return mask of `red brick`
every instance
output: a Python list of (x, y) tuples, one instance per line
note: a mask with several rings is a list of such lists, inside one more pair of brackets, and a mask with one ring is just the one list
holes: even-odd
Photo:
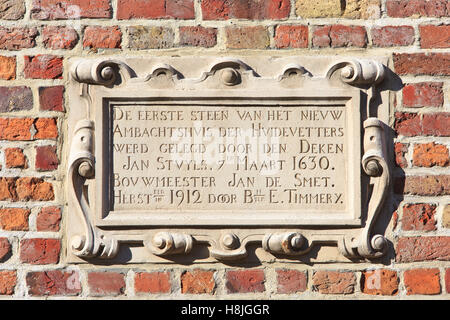
[(39, 94), (40, 110), (51, 111), (64, 111), (63, 103), (64, 99), (63, 97), (64, 93), (64, 86), (60, 86), (40, 87), (39, 90)]
[(394, 146), (395, 156), (395, 161), (397, 166), (402, 168), (406, 168), (408, 165), (408, 163), (405, 157), (405, 155), (408, 151), (408, 147), (409, 145), (404, 143), (400, 143), (396, 142)]
[(0, 19), (5, 20), (15, 20), (22, 19), (24, 16), (26, 9), (24, 0), (0, 0)]
[(136, 293), (150, 293), (154, 294), (159, 293), (170, 293), (171, 289), (170, 278), (170, 272), (140, 272), (135, 275), (134, 289)]
[(28, 56), (24, 56), (25, 65), (24, 68), (24, 72), (25, 78), (40, 79), (61, 79), (63, 70), (63, 58), (51, 55), (43, 54), (44, 55)]
[(34, 119), (26, 118), (0, 118), (0, 140), (31, 140), (31, 130), (33, 125)]
[(403, 107), (441, 107), (444, 101), (443, 86), (443, 82), (422, 82), (418, 83), (408, 84), (404, 86), (402, 91), (403, 95)]
[(124, 294), (125, 290), (125, 278), (124, 274), (116, 272), (89, 272), (88, 275), (88, 283), (91, 296), (115, 296)]
[(118, 0), (117, 9), (117, 19), (136, 19), (140, 18), (151, 19), (163, 18), (170, 19), (168, 18), (181, 19), (194, 19), (194, 0)]
[(30, 88), (26, 86), (15, 86), (13, 87), (0, 87), (0, 112), (8, 112), (25, 110), (29, 110), (33, 108), (33, 96), (32, 92)]
[(59, 262), (59, 257), (61, 246), (59, 239), (22, 239), (20, 242), (20, 260), (22, 263), (37, 264), (55, 264)]
[(349, 294), (354, 293), (354, 290), (356, 282), (356, 278), (353, 272), (324, 271), (323, 271), (316, 271), (313, 276), (313, 289), (323, 294)]
[(414, 75), (450, 75), (450, 53), (400, 53), (394, 53), (393, 57), (394, 63), (395, 72), (400, 75), (405, 75), (409, 74)]
[(450, 237), (442, 236), (428, 236), (426, 237), (404, 237), (399, 239), (396, 248), (396, 261), (402, 263), (424, 261), (434, 261), (439, 260), (446, 261), (450, 261)]
[(36, 221), (36, 225), (37, 231), (49, 231), (56, 232), (60, 230), (61, 214), (61, 209), (58, 207), (45, 207), (40, 210), (37, 216)]
[(55, 139), (58, 137), (58, 133), (57, 122), (56, 118), (39, 118), (35, 120), (34, 124), (36, 131), (35, 135), (34, 136), (35, 139)]
[(212, 294), (215, 288), (214, 273), (213, 271), (201, 270), (197, 269), (192, 271), (186, 271), (181, 274), (181, 292), (184, 294)]
[(290, 1), (286, 0), (264, 0), (260, 1), (254, 0), (245, 1), (235, 0), (203, 0), (201, 4), (202, 12), (202, 16), (204, 20), (216, 20), (239, 19), (261, 20), (268, 19), (283, 19), (288, 18), (290, 10)]
[(0, 27), (0, 50), (9, 50), (14, 51), (34, 47), (36, 44), (35, 39), (38, 34), (37, 28), (26, 28), (16, 27), (10, 28), (4, 27)]
[(276, 27), (274, 41), (275, 39), (275, 46), (278, 48), (308, 48), (308, 26), (304, 25), (281, 25)]
[(449, 151), (447, 147), (443, 145), (432, 142), (431, 143), (417, 144), (414, 145), (413, 158), (413, 166), (426, 167), (440, 166), (443, 167), (448, 166), (449, 162)]
[(448, 0), (387, 0), (386, 4), (386, 8), (388, 16), (393, 17), (398, 17), (402, 18), (407, 17), (418, 17), (422, 16), (433, 17), (444, 17), (450, 15), (450, 7), (448, 4)]
[(245, 26), (241, 27), (226, 27), (226, 44), (227, 48), (234, 49), (264, 49), (268, 48), (270, 44), (270, 40), (268, 31), (266, 27), (262, 26)]
[(226, 272), (226, 287), (228, 293), (238, 293), (261, 292), (265, 292), (265, 278), (263, 270), (257, 269), (259, 270), (234, 270)]
[(45, 201), (54, 200), (54, 196), (53, 187), (51, 183), (43, 181), (43, 179), (39, 178), (21, 177), (16, 180), (16, 189), (17, 195), (19, 200), (24, 201), (32, 200), (35, 201)]
[(331, 25), (333, 26), (324, 26), (314, 27), (313, 30), (312, 43), (313, 47), (331, 47), (335, 48), (340, 47), (366, 47), (367, 43), (367, 36), (365, 28), (360, 26)]
[(87, 18), (110, 18), (112, 15), (112, 9), (109, 0), (97, 0), (93, 1), (79, 0), (33, 0), (32, 4), (31, 15), (32, 19), (47, 20), (72, 19)]
[(45, 26), (42, 33), (44, 47), (48, 49), (73, 49), (78, 41), (78, 35), (75, 29), (71, 27), (55, 26)]
[(448, 268), (447, 267), (445, 274), (445, 285), (447, 293), (450, 293), (450, 269)]
[(8, 239), (9, 238), (0, 237), (0, 262), (3, 262), (7, 260), (8, 259), (11, 252), (11, 245)]
[(420, 203), (418, 204), (407, 204), (403, 206), (402, 229), (407, 231), (411, 230), (422, 231), (431, 231), (436, 230), (436, 222), (435, 217), (436, 209), (436, 205)]
[(420, 25), (419, 27), (421, 48), (450, 48), (450, 25), (442, 25), (438, 26), (432, 25)]
[(414, 136), (422, 134), (422, 123), (419, 114), (413, 113), (406, 113), (396, 112), (394, 115), (395, 119), (394, 126), (395, 130), (399, 135), (408, 136)]
[(100, 48), (121, 48), (122, 33), (119, 27), (115, 26), (111, 27), (89, 26), (85, 28), (84, 33), (83, 48), (93, 48), (95, 49)]
[(5, 151), (5, 163), (7, 168), (27, 168), (27, 161), (26, 157), (23, 153), (23, 150), (20, 148), (6, 148)]
[(207, 28), (199, 26), (183, 26), (179, 28), (180, 34), (180, 45), (185, 46), (190, 46), (203, 47), (207, 48), (216, 46), (217, 40), (217, 28)]
[(408, 194), (429, 196), (450, 195), (450, 176), (446, 175), (429, 175), (427, 176), (415, 176), (397, 177), (394, 181), (394, 192), (398, 194)]
[(439, 136), (446, 137), (450, 136), (450, 113), (434, 113), (430, 114), (424, 114), (422, 120), (423, 131), (423, 135), (430, 136)]
[(29, 231), (29, 224), (28, 220), (30, 213), (31, 213), (29, 209), (17, 208), (4, 208), (0, 210), (0, 228), (4, 230), (11, 231)]
[(397, 272), (393, 270), (383, 269), (379, 269), (377, 270), (363, 271), (361, 277), (361, 291), (366, 294), (373, 295), (377, 295), (392, 296), (398, 294), (398, 285), (399, 281), (398, 277)]
[(4, 270), (6, 271), (0, 271), (0, 295), (10, 295), (14, 294), (17, 281), (16, 271), (8, 271)]
[(371, 29), (372, 39), (373, 46), (380, 47), (404, 46), (408, 46), (413, 44), (415, 40), (415, 32), (413, 26), (385, 26), (383, 27), (375, 27)]
[(405, 287), (408, 295), (417, 295), (419, 294), (428, 295), (441, 294), (440, 278), (440, 274), (439, 269), (435, 268), (436, 269), (418, 269), (406, 270), (403, 275)]
[(290, 294), (303, 292), (306, 290), (307, 282), (307, 276), (305, 272), (296, 270), (277, 269), (277, 293), (282, 294)]
[(78, 272), (73, 271), (69, 272), (65, 272), (60, 270), (50, 270), (52, 271), (38, 272), (29, 272), (26, 276), (26, 281), (28, 288), (28, 293), (33, 296), (52, 296), (56, 295), (65, 296), (73, 296), (81, 293), (81, 285)]
[(5, 80), (14, 80), (16, 77), (16, 57), (0, 56), (0, 79)]
[(49, 171), (57, 169), (59, 161), (56, 152), (56, 146), (39, 146), (37, 147), (36, 148), (36, 159), (35, 164), (36, 170), (41, 171)]

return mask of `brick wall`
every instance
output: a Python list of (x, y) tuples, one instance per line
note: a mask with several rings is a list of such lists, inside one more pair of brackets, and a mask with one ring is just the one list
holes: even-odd
[[(31, 297), (81, 297), (162, 298), (217, 297), (282, 299), (288, 297), (315, 299), (327, 297), (373, 299), (379, 296), (400, 299), (416, 297), (449, 299), (450, 295), (450, 190), (449, 154), (450, 142), (450, 2), (446, 0), (244, 0), (72, 0), (0, 0), (0, 299)], [(64, 195), (66, 94), (67, 73), (65, 62), (71, 56), (158, 54), (211, 54), (216, 52), (229, 54), (252, 53), (283, 55), (386, 55), (391, 57), (394, 69), (405, 85), (396, 94), (391, 124), (397, 135), (393, 142), (395, 151), (394, 186), (395, 209), (383, 213), (392, 218), (385, 232), (393, 245), (387, 263), (359, 263), (314, 265), (273, 263), (254, 266), (233, 266), (221, 264), (193, 265), (165, 265), (101, 266), (65, 264), (64, 224), (67, 214)]]

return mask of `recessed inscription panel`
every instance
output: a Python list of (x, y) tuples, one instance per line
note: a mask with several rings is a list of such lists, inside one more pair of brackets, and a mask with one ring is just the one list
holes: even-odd
[(162, 212), (208, 212), (212, 215), (227, 212), (231, 215), (250, 215), (260, 212), (291, 212), (301, 217), (308, 214), (344, 214), (348, 209), (353, 196), (349, 193), (347, 159), (351, 157), (348, 136), (348, 118), (346, 105), (232, 105), (228, 106), (200, 105), (125, 105), (116, 104), (111, 107), (110, 133), (111, 137), (110, 151), (113, 162), (111, 169), (111, 210), (117, 212), (130, 210), (150, 213)]

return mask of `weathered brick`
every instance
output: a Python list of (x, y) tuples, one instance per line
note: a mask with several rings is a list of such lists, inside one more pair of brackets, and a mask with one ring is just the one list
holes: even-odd
[(45, 201), (54, 200), (54, 192), (52, 184), (48, 182), (44, 181), (41, 178), (21, 177), (16, 180), (15, 186), (17, 194), (18, 200), (23, 201), (30, 201), (28, 200), (37, 201)]
[(336, 0), (296, 0), (296, 15), (303, 18), (315, 18), (336, 17), (340, 17), (352, 19), (376, 19), (380, 17), (381, 9), (381, 4), (380, 0), (348, 0), (344, 1)]
[(400, 135), (407, 136), (414, 136), (422, 134), (422, 123), (419, 114), (413, 113), (407, 113), (395, 112), (394, 117), (395, 117), (394, 128), (396, 132)]
[(35, 264), (55, 264), (59, 262), (59, 257), (61, 246), (59, 239), (46, 239), (39, 238), (35, 239), (22, 239), (20, 242), (20, 260), (22, 263)]
[(60, 86), (40, 87), (39, 90), (39, 94), (40, 110), (51, 111), (64, 111), (63, 103), (64, 99), (64, 86)]
[(445, 205), (442, 215), (442, 223), (443, 227), (448, 228), (450, 228), (450, 204), (446, 204), (448, 205)]
[(166, 18), (183, 19), (194, 19), (194, 0), (118, 0), (117, 9), (117, 19), (137, 19), (141, 18), (150, 19)]
[(25, 86), (15, 86), (13, 87), (0, 87), (0, 112), (8, 112), (25, 110), (29, 110), (33, 108), (33, 96), (32, 92), (30, 88)]
[(38, 146), (34, 149), (36, 149), (36, 157), (35, 166), (36, 170), (41, 171), (48, 171), (57, 169), (59, 163), (56, 151), (56, 146)]
[(417, 144), (414, 145), (413, 158), (413, 166), (426, 167), (440, 166), (443, 167), (448, 166), (450, 160), (449, 157), (449, 152), (448, 148), (444, 145), (438, 144), (433, 143), (435, 142), (429, 142), (431, 143)]
[(17, 201), (17, 194), (15, 188), (15, 183), (16, 179), (14, 178), (4, 177), (0, 177), (0, 201), (4, 201), (6, 200), (13, 201)]
[(403, 275), (405, 287), (408, 295), (415, 295), (419, 294), (428, 295), (441, 294), (440, 277), (440, 273), (438, 268), (434, 268), (432, 269), (418, 269), (406, 270)]
[(349, 294), (354, 293), (355, 286), (356, 282), (356, 278), (353, 272), (324, 271), (316, 271), (313, 276), (313, 289), (318, 292), (324, 294)]
[(393, 17), (398, 17), (403, 18), (407, 17), (416, 18), (424, 16), (431, 17), (444, 17), (450, 15), (450, 7), (448, 4), (448, 0), (387, 0), (386, 4), (386, 8), (388, 16)]
[(31, 130), (35, 119), (25, 118), (0, 118), (0, 140), (31, 140)]
[(170, 272), (139, 272), (135, 274), (134, 284), (135, 292), (138, 293), (150, 293), (154, 294), (159, 293), (170, 293), (171, 289), (170, 278)]
[(400, 75), (405, 75), (409, 74), (414, 75), (442, 75), (440, 76), (450, 75), (450, 53), (394, 53), (393, 57), (394, 63), (395, 72)]
[(174, 45), (174, 33), (171, 28), (161, 27), (151, 27), (137, 26), (128, 27), (129, 41), (129, 48), (134, 49), (161, 49), (172, 48)]
[(332, 26), (322, 26), (314, 27), (312, 31), (313, 33), (312, 39), (312, 43), (313, 47), (331, 47), (335, 48), (342, 47), (365, 47), (367, 44), (367, 36), (365, 28), (361, 26), (330, 25)]
[(59, 26), (44, 26), (42, 33), (44, 47), (48, 49), (73, 49), (77, 43), (79, 38), (77, 33), (75, 29), (71, 27)]
[(0, 262), (2, 262), (6, 261), (9, 257), (11, 253), (11, 245), (8, 239), (9, 238), (1, 237), (0, 238)]
[(202, 270), (198, 269), (191, 271), (186, 271), (181, 274), (181, 292), (185, 294), (210, 294), (214, 293), (215, 286), (214, 275), (214, 271)]
[(413, 26), (384, 26), (382, 27), (375, 27), (371, 29), (372, 39), (373, 46), (380, 47), (404, 46), (408, 46), (413, 44), (415, 40), (415, 32)]
[(14, 51), (34, 47), (36, 44), (35, 39), (38, 34), (37, 28), (28, 28), (16, 27), (12, 28), (4, 27), (0, 27), (0, 50), (9, 50)]
[(280, 25), (276, 27), (274, 41), (275, 39), (275, 46), (280, 49), (283, 48), (308, 48), (308, 26), (304, 25)]
[(264, 271), (260, 269), (254, 270), (230, 270), (226, 272), (226, 287), (228, 293), (237, 293), (260, 292), (265, 292), (265, 278)]
[(29, 223), (28, 219), (30, 214), (31, 213), (29, 209), (17, 208), (4, 208), (0, 210), (0, 228), (4, 230), (11, 231), (29, 231)]
[(405, 85), (402, 90), (403, 100), (403, 107), (441, 107), (444, 101), (443, 86), (443, 82), (421, 82), (419, 83), (414, 83)]
[(268, 31), (266, 27), (262, 26), (245, 26), (241, 27), (226, 27), (225, 31), (226, 33), (226, 44), (227, 48), (232, 49), (264, 49), (268, 48), (270, 44), (270, 40)]
[(34, 125), (36, 132), (34, 136), (35, 139), (56, 139), (58, 136), (57, 118), (39, 118), (34, 120)]
[(207, 28), (199, 26), (183, 26), (179, 28), (180, 36), (180, 45), (185, 46), (192, 46), (209, 48), (215, 46), (217, 42), (217, 28)]
[(204, 20), (216, 20), (239, 19), (261, 20), (270, 19), (281, 19), (288, 18), (290, 10), (290, 1), (286, 0), (264, 0), (260, 1), (254, 0), (245, 1), (233, 0), (203, 0), (201, 4), (202, 12), (202, 16)]
[(0, 79), (5, 80), (14, 80), (16, 77), (16, 57), (0, 56)]
[(408, 162), (405, 157), (405, 155), (408, 151), (408, 144), (398, 142), (394, 144), (395, 160), (395, 162), (398, 167), (405, 168), (408, 166)]
[(427, 176), (414, 176), (398, 177), (394, 179), (394, 192), (397, 194), (408, 194), (429, 196), (433, 196), (446, 195), (450, 194), (450, 176), (446, 175), (429, 175)]
[(65, 272), (61, 270), (50, 270), (52, 271), (36, 272), (29, 272), (26, 276), (26, 281), (28, 288), (28, 293), (33, 296), (52, 296), (56, 295), (63, 296), (73, 296), (81, 293), (81, 285), (78, 272), (75, 271)]
[(10, 295), (14, 294), (17, 281), (17, 278), (16, 271), (11, 271), (3, 270), (5, 271), (0, 271), (0, 295)]
[(95, 48), (93, 49), (102, 48), (121, 48), (122, 33), (119, 27), (115, 26), (111, 27), (89, 26), (85, 28), (84, 32), (83, 47), (86, 48)]
[(420, 38), (420, 42), (421, 48), (450, 48), (450, 25), (441, 25), (437, 26), (433, 25), (419, 25)]
[(61, 79), (63, 70), (63, 59), (64, 58), (52, 55), (42, 54), (43, 55), (29, 56), (24, 56), (25, 65), (24, 68), (24, 74), (26, 78), (39, 79)]
[(450, 293), (450, 268), (447, 268), (445, 272), (445, 285), (447, 293)]
[(0, 19), (7, 20), (17, 20), (23, 18), (26, 10), (24, 0), (0, 0)]
[(116, 272), (88, 272), (88, 283), (90, 296), (115, 296), (124, 294), (126, 285), (125, 282), (125, 278), (124, 274)]
[(282, 294), (289, 294), (300, 293), (306, 291), (307, 285), (307, 277), (306, 272), (295, 270), (277, 269), (277, 293)]
[(402, 263), (422, 261), (434, 261), (439, 260), (446, 261), (450, 261), (450, 237), (442, 236), (428, 236), (426, 237), (404, 237), (399, 239), (396, 248), (396, 261)]
[(393, 270), (383, 269), (376, 270), (371, 270), (363, 271), (361, 277), (361, 291), (366, 294), (373, 295), (377, 295), (392, 296), (398, 294), (398, 285), (399, 281), (398, 277), (397, 272)]
[(112, 9), (110, 4), (110, 0), (97, 0), (93, 1), (79, 0), (33, 0), (32, 4), (31, 15), (32, 19), (45, 20), (76, 19), (85, 18), (110, 18), (112, 15)]
[(436, 205), (430, 204), (421, 203), (417, 204), (407, 204), (403, 206), (402, 229), (407, 231), (411, 230), (424, 231), (429, 231), (436, 230), (436, 222), (435, 217), (436, 209)]
[(5, 151), (5, 163), (7, 168), (27, 168), (27, 160), (21, 148), (6, 148)]
[(45, 207), (41, 209), (37, 216), (36, 221), (36, 227), (37, 231), (49, 231), (56, 232), (60, 230), (61, 214), (61, 209), (58, 207), (51, 206), (53, 207)]

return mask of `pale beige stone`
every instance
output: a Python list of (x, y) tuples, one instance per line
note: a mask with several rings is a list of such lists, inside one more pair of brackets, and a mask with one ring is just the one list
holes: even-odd
[(314, 18), (337, 17), (342, 17), (352, 19), (375, 19), (380, 17), (380, 0), (349, 0), (345, 1), (337, 0), (298, 0), (296, 3), (296, 11), (297, 15), (303, 18)]

